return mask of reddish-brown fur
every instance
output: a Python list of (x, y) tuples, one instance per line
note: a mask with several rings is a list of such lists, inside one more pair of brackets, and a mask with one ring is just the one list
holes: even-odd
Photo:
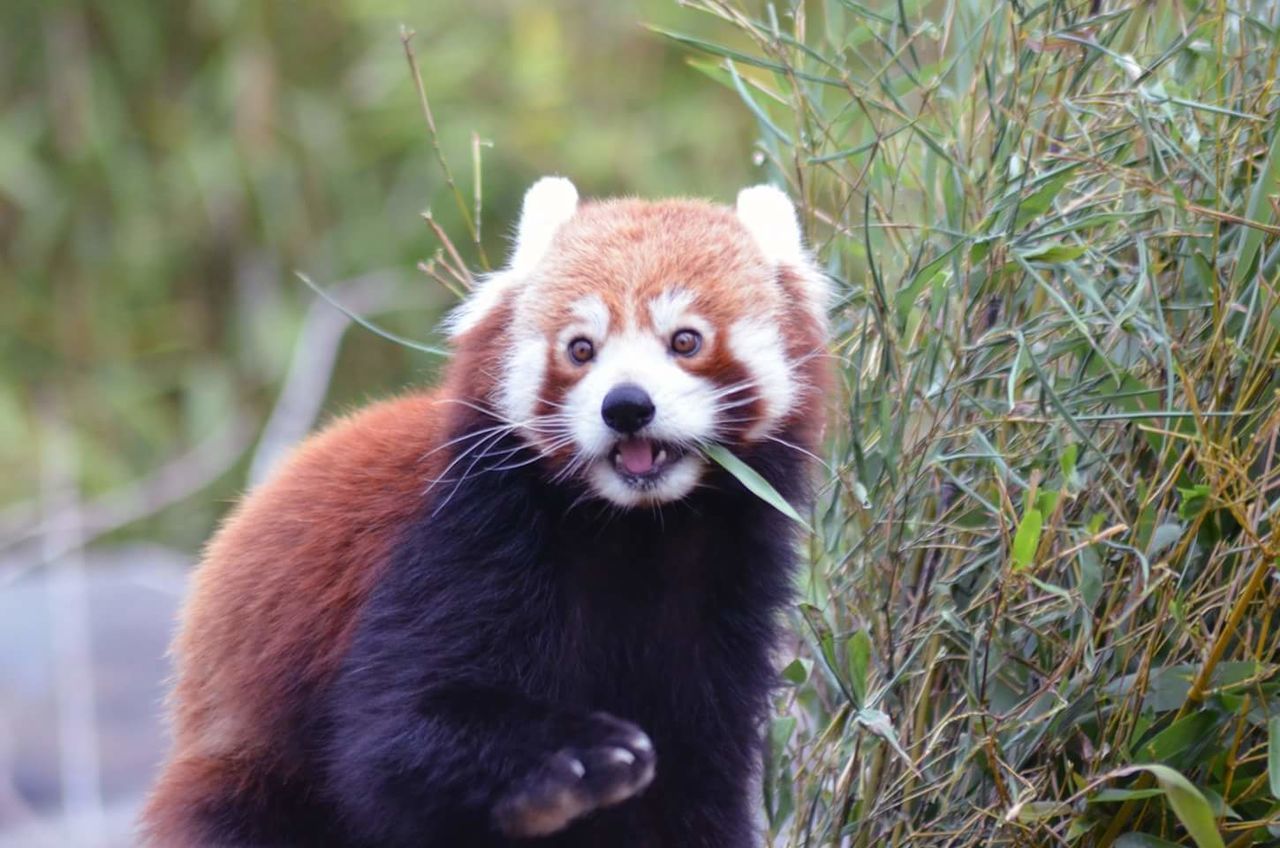
[(334, 671), (349, 638), (357, 609), (378, 577), (397, 529), (419, 508), (429, 482), (440, 467), (441, 454), (432, 454), (449, 411), (431, 395), (416, 395), (383, 402), (339, 422), (303, 446), (273, 480), (244, 500), (209, 546), (194, 583), (174, 651), (181, 661), (173, 699), (174, 754), (151, 799), (147, 820), (159, 845), (197, 844), (185, 831), (185, 809), (209, 793), (210, 786), (251, 781), (241, 768), (260, 768), (262, 757), (273, 758), (272, 745), (300, 698)]
[[(399, 531), (416, 516), (454, 452), (441, 447), (460, 402), (486, 405), (498, 373), (512, 307), (509, 300), (461, 338), (442, 386), (433, 393), (410, 395), (381, 403), (337, 422), (302, 446), (269, 482), (244, 499), (212, 541), (197, 572), (174, 649), (178, 672), (173, 698), (174, 751), (148, 803), (143, 822), (154, 845), (199, 845), (191, 813), (217, 787), (251, 787), (265, 763), (282, 763), (288, 753), (278, 748), (301, 704), (330, 679), (347, 648), (358, 610), (381, 575)], [(615, 201), (584, 205), (557, 236), (540, 272), (546, 291), (534, 314), (542, 328), (553, 337), (571, 303), (591, 293), (603, 297), (615, 322), (632, 313), (647, 321), (641, 305), (675, 285), (695, 294), (695, 310), (722, 333), (736, 320), (774, 306), (780, 312), (784, 340), (807, 388), (789, 418), (821, 425), (822, 416), (814, 404), (829, 372), (820, 356), (823, 330), (805, 309), (798, 279), (786, 272), (776, 279), (731, 209), (690, 201)], [(729, 383), (748, 376), (723, 343), (685, 366)], [(552, 350), (543, 397), (560, 398), (579, 376), (559, 350)]]
[[(616, 200), (587, 204), (558, 232), (542, 270), (543, 282), (533, 318), (550, 338), (570, 320), (570, 307), (589, 294), (601, 297), (610, 313), (612, 330), (631, 316), (647, 327), (651, 322), (645, 303), (676, 287), (694, 294), (693, 310), (720, 330), (720, 341), (702, 355), (683, 362), (689, 370), (727, 385), (749, 377), (728, 349), (725, 331), (737, 320), (776, 308), (788, 357), (802, 363), (796, 376), (806, 388), (786, 422), (809, 420), (820, 429), (825, 416), (815, 415), (811, 402), (826, 395), (830, 368), (815, 352), (823, 350), (825, 328), (807, 308), (803, 286), (795, 272), (784, 270), (775, 276), (732, 209), (695, 200), (674, 200), (657, 203), (635, 200)], [(550, 349), (542, 412), (548, 412), (585, 372), (573, 365), (554, 344)], [(760, 414), (754, 405), (738, 413), (744, 419)], [(650, 247), (657, 242), (664, 246), (660, 253)]]
[(455, 399), (487, 394), (492, 380), (488, 347), (508, 321), (508, 310), (501, 308), (460, 341), (444, 383), (437, 390), (386, 400), (339, 420), (303, 444), (264, 485), (249, 495), (228, 517), (207, 548), (195, 575), (173, 650), (179, 670), (171, 698), (173, 749), (141, 818), (150, 843), (167, 848), (200, 844), (190, 813), (221, 786), (252, 787), (258, 770), (282, 754), (276, 747), (301, 702), (336, 671), (351, 635), (356, 613), (379, 576), (400, 528), (419, 510), (451, 458), (440, 446), (452, 418), (466, 411)]
[[(698, 311), (716, 327), (728, 327), (738, 316), (760, 314), (761, 307), (779, 302), (782, 294), (773, 288), (760, 252), (731, 209), (691, 200), (656, 203), (632, 200), (615, 200), (585, 205), (558, 233), (542, 269), (544, 297), (536, 315), (542, 328), (552, 332), (565, 322), (567, 308), (586, 295), (601, 296), (616, 322), (632, 311), (647, 323), (647, 311), (638, 307), (673, 287), (682, 287), (694, 294)], [(655, 243), (663, 244), (661, 252), (651, 249)]]

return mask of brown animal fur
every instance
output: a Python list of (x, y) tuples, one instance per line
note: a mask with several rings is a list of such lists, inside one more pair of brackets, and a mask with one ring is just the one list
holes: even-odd
[[(487, 404), (499, 371), (514, 299), (510, 292), (502, 305), (459, 339), (443, 385), (433, 393), (406, 395), (341, 419), (304, 444), (271, 479), (233, 511), (209, 545), (194, 580), (174, 648), (178, 672), (172, 699), (173, 752), (147, 805), (143, 823), (153, 845), (198, 845), (191, 814), (214, 787), (251, 787), (263, 763), (283, 762), (287, 753), (279, 748), (300, 705), (329, 680), (344, 655), (360, 608), (388, 560), (398, 532), (418, 514), (453, 453), (441, 447), (459, 402)], [(789, 271), (775, 275), (731, 209), (693, 201), (650, 203), (627, 200), (585, 204), (559, 232), (540, 271), (542, 294), (534, 316), (540, 327), (553, 336), (570, 304), (591, 293), (603, 297), (615, 323), (632, 313), (647, 321), (641, 305), (675, 285), (695, 294), (694, 309), (717, 329), (719, 343), (685, 367), (737, 381), (748, 376), (724, 344), (730, 325), (740, 317), (773, 313), (804, 388), (788, 419), (822, 422), (814, 410), (830, 369), (813, 353), (822, 347), (821, 329), (807, 314), (799, 280)], [(543, 397), (561, 398), (580, 375), (553, 344)]]

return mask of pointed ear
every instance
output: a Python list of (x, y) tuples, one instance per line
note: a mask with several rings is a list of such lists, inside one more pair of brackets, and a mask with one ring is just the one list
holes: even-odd
[(446, 321), (446, 328), (450, 336), (456, 338), (480, 324), (514, 291), (527, 281), (530, 272), (545, 254), (556, 232), (577, 211), (578, 193), (571, 181), (560, 177), (544, 177), (533, 184), (525, 193), (514, 249), (507, 268), (478, 283), (468, 298), (450, 314)]
[(737, 198), (736, 211), (739, 220), (751, 235), (767, 260), (800, 277), (809, 306), (824, 323), (831, 296), (829, 280), (816, 264), (804, 246), (798, 217), (794, 206), (786, 194), (774, 186), (762, 184), (741, 190)]
[(515, 247), (510, 262), (511, 269), (528, 270), (542, 258), (559, 228), (576, 212), (578, 201), (578, 193), (572, 182), (562, 177), (545, 177), (537, 181), (525, 194)]
[(794, 206), (786, 194), (774, 186), (763, 184), (743, 189), (737, 196), (736, 210), (739, 220), (750, 233), (768, 260), (783, 263), (799, 263), (805, 260), (799, 224)]

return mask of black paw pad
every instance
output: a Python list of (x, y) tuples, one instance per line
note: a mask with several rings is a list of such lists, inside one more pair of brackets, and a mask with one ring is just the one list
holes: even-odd
[(597, 809), (620, 803), (642, 792), (653, 780), (655, 765), (653, 746), (646, 734), (634, 726), (603, 714), (592, 716), (592, 726), (580, 744), (570, 745), (556, 752), (511, 790), (494, 808), (495, 820), (502, 831), (510, 837), (537, 837), (557, 832), (574, 820)]

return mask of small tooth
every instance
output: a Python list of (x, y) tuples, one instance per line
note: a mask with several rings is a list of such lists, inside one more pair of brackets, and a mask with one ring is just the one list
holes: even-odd
[(667, 457), (667, 453), (665, 449), (660, 449), (657, 455), (655, 460), (657, 463), (661, 463), (665, 461)]

